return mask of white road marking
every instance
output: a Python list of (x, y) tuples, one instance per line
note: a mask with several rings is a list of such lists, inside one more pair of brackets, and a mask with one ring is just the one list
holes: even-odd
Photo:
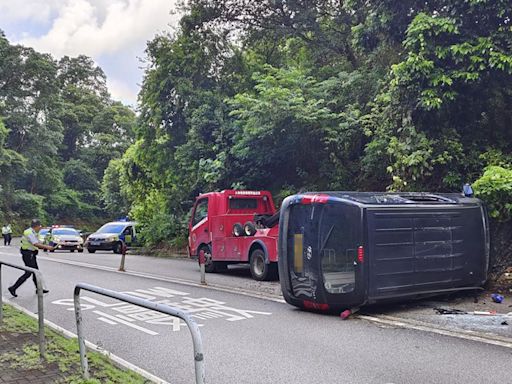
[(158, 335), (158, 333), (145, 328), (141, 327), (130, 322), (122, 319), (117, 316), (112, 316), (107, 314), (100, 311), (94, 310), (93, 312), (101, 316), (102, 317), (109, 319), (116, 322), (116, 323), (120, 323), (138, 330), (153, 336)]

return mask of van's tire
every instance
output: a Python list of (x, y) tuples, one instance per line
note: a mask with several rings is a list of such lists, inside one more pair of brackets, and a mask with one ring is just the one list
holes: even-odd
[(78, 249), (78, 251), (79, 253), (83, 253), (84, 250), (82, 249)]
[(88, 253), (94, 253), (97, 251), (94, 249), (87, 248)]
[(210, 247), (206, 245), (203, 245), (199, 247), (198, 252), (198, 265), (199, 263), (199, 256), (201, 252), (205, 252), (205, 272), (208, 273), (212, 273), (216, 272), (216, 264), (212, 260)]
[(253, 236), (256, 232), (256, 228), (253, 222), (248, 221), (248, 222), (245, 223), (243, 228), (245, 236)]
[(253, 250), (250, 256), (250, 271), (252, 276), (255, 280), (262, 281), (276, 280), (278, 275), (277, 264), (275, 263), (265, 263), (265, 254), (262, 249), (258, 249)]
[(244, 235), (244, 229), (240, 223), (235, 223), (233, 226), (233, 234), (235, 237), (239, 237)]

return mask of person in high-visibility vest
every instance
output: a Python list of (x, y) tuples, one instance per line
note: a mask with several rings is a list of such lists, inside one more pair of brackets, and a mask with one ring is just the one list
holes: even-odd
[(2, 233), (4, 240), (4, 246), (10, 245), (12, 238), (12, 230), (10, 224), (5, 224), (2, 228)]
[[(38, 233), (41, 228), (41, 224), (39, 220), (33, 219), (31, 223), (31, 226), (24, 231), (21, 241), (21, 248), (20, 250), (24, 264), (28, 267), (38, 269), (37, 261), (36, 257), (39, 249), (54, 250), (54, 247), (40, 243), (38, 237)], [(15, 297), (17, 297), (16, 291), (33, 273), (26, 271), (15, 283), (15, 284), (8, 288), (9, 292)], [(36, 286), (36, 294), (37, 292), (36, 278), (33, 275), (33, 281)], [(43, 289), (43, 293), (48, 293), (48, 289)]]

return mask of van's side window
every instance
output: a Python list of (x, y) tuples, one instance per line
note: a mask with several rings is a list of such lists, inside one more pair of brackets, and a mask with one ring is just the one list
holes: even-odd
[(208, 216), (208, 199), (201, 199), (197, 204), (195, 209), (193, 221), (192, 225), (194, 226)]

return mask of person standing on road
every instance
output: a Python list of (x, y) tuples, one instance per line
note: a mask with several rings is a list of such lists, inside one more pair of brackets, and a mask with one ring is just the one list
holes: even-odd
[(2, 228), (2, 233), (4, 240), (4, 246), (9, 245), (10, 245), (12, 238), (12, 230), (10, 225), (9, 224), (5, 224)]
[[(40, 243), (38, 237), (38, 233), (41, 228), (41, 224), (39, 220), (33, 218), (30, 228), (27, 228), (23, 233), (21, 241), (21, 253), (24, 264), (28, 267), (38, 269), (37, 261), (36, 256), (37, 258), (38, 249), (54, 250), (55, 248), (51, 246)], [(8, 288), (9, 292), (15, 297), (17, 297), (16, 291), (33, 273), (26, 271), (15, 283), (15, 284)], [(33, 281), (37, 291), (36, 277), (33, 275)], [(43, 293), (48, 293), (49, 291), (43, 288)]]

